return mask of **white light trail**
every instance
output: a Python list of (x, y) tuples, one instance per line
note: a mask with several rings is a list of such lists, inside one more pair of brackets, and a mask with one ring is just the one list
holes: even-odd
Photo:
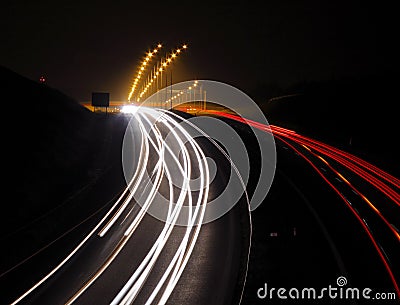
[[(74, 295), (70, 297), (66, 304), (73, 304), (107, 270), (134, 234), (160, 190), (161, 182), (166, 178), (169, 188), (169, 202), (167, 218), (162, 229), (153, 245), (121, 289), (115, 296), (110, 304), (131, 304), (140, 292), (153, 269), (176, 225), (178, 218), (183, 216), (188, 221), (182, 238), (176, 251), (146, 303), (151, 304), (159, 294), (159, 304), (165, 304), (177, 283), (188, 261), (200, 232), (202, 220), (205, 213), (208, 196), (210, 179), (208, 165), (204, 154), (198, 144), (182, 126), (172, 117), (168, 115), (163, 111), (141, 107), (127, 112), (132, 114), (132, 119), (137, 121), (141, 138), (141, 148), (137, 167), (125, 190), (105, 216), (74, 250), (55, 268), (41, 280), (11, 304), (17, 304), (45, 282), (63, 266), (92, 238), (104, 238), (118, 235), (119, 240), (111, 250), (104, 262), (100, 265), (90, 278), (86, 280)], [(200, 177), (200, 188), (194, 199), (190, 187), (191, 175), (194, 165), (198, 169)], [(179, 195), (174, 197), (174, 190), (178, 186), (173, 184), (171, 174), (172, 169), (179, 173), (182, 179), (179, 188)], [(134, 207), (141, 206), (137, 215), (131, 217), (127, 207), (144, 194), (143, 204), (135, 202)], [(150, 161), (150, 150), (154, 150), (158, 158), (154, 166)], [(116, 226), (118, 220), (126, 211), (127, 215), (122, 220), (123, 225)], [(181, 159), (173, 148), (171, 144), (178, 145), (181, 155)], [(166, 135), (173, 138), (174, 143), (166, 142)], [(148, 178), (145, 174), (146, 169), (152, 174)], [(167, 162), (166, 156), (170, 157), (173, 162)], [(186, 202), (188, 209), (181, 209)]]
[[(189, 208), (188, 226), (187, 224), (185, 235), (173, 259), (156, 287), (148, 300), (145, 304), (150, 304), (154, 299), (162, 287), (172, 270), (173, 266), (176, 266), (170, 279), (158, 304), (164, 304), (167, 300), (181, 275), (186, 265), (198, 236), (201, 227), (201, 219), (203, 218), (207, 201), (208, 193), (209, 176), (208, 169), (205, 157), (195, 141), (191, 137), (176, 121), (169, 117), (165, 117), (164, 123), (169, 129), (178, 141), (183, 149), (184, 163), (189, 163), (183, 168), (188, 170), (184, 176), (184, 181), (181, 194), (187, 193), (189, 203), (189, 207), (192, 207), (192, 202), (191, 193), (189, 185), (190, 180), (190, 159), (188, 150), (185, 147), (179, 136), (173, 129), (173, 127), (178, 128), (189, 142), (194, 151), (199, 162), (200, 176), (202, 185), (194, 213)], [(174, 227), (178, 215), (175, 211), (170, 215), (163, 230), (168, 230), (164, 239), (158, 239), (159, 243), (152, 259), (139, 278), (138, 277), (144, 266), (140, 267), (121, 290), (111, 304), (113, 305), (120, 304), (130, 304), (134, 300), (149, 274)], [(189, 238), (195, 223), (200, 223), (195, 227), (193, 235), (189, 243)], [(182, 207), (183, 201), (178, 199), (178, 203), (175, 209)], [(170, 202), (170, 207), (173, 203), (174, 202)], [(196, 218), (200, 217), (200, 221)]]

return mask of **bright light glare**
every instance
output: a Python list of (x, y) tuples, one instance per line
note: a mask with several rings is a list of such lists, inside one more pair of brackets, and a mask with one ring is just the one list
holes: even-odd
[(126, 105), (122, 107), (121, 112), (129, 114), (135, 114), (137, 112), (138, 108), (137, 106), (131, 105)]

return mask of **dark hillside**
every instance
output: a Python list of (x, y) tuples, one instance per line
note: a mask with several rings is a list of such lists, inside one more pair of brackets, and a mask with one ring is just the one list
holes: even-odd
[(2, 224), (6, 229), (1, 233), (5, 235), (17, 229), (22, 223), (26, 223), (55, 206), (74, 190), (86, 182), (90, 177), (90, 161), (95, 149), (101, 142), (93, 136), (93, 130), (99, 123), (98, 117), (80, 105), (73, 99), (56, 90), (21, 76), (6, 68), (0, 67), (1, 100), (3, 107), (2, 134), (3, 161), (7, 166), (3, 167), (2, 175), (6, 185), (7, 197), (13, 199), (7, 200), (2, 199), (2, 216), (7, 215), (6, 219), (2, 219)]
[(352, 152), (385, 168), (394, 174), (399, 174), (398, 170), (400, 150), (398, 144), (398, 128), (399, 113), (397, 105), (396, 85), (391, 75), (358, 79), (347, 79), (325, 82), (300, 84), (288, 91), (289, 96), (285, 97), (272, 99), (261, 105), (270, 123), (293, 129), (298, 132), (311, 136), (337, 146), (345, 150)]
[(91, 112), (82, 106), (76, 101), (59, 91), (21, 76), (1, 66), (0, 74), (3, 109), (2, 131), (3, 165), (2, 169), (3, 189), (1, 208), (0, 242), (4, 251), (0, 254), (0, 285), (6, 293), (0, 293), (0, 304), (7, 304), (24, 290), (29, 288), (65, 258), (90, 231), (101, 218), (108, 204), (113, 201), (125, 184), (121, 163), (121, 147), (127, 121), (125, 117)]

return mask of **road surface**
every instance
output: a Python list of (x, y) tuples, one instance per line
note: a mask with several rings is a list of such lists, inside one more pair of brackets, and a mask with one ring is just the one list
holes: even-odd
[[(208, 200), (217, 196), (225, 188), (230, 162), (206, 139), (193, 140), (177, 123), (177, 118), (152, 110), (143, 110), (136, 114), (127, 126), (133, 142), (124, 142), (131, 146), (125, 156), (124, 162), (128, 162), (127, 185), (91, 219), (83, 223), (88, 233), (80, 238), (65, 238), (61, 246), (54, 245), (32, 257), (0, 277), (3, 287), (10, 287), (9, 291), (2, 292), (2, 300), (7, 304), (126, 304), (185, 304), (240, 304), (246, 273), (251, 230), (248, 204), (245, 198), (221, 218), (210, 223), (202, 224)], [(206, 156), (212, 156), (218, 166), (217, 176), (211, 181)], [(111, 184), (114, 178), (120, 179), (122, 167), (117, 165), (104, 179)], [(163, 209), (165, 219), (159, 219), (150, 214), (153, 204)], [(191, 176), (196, 176), (200, 186), (194, 191), (190, 182)], [(70, 251), (59, 254), (67, 242), (73, 245)], [(57, 252), (58, 261), (51, 256), (50, 252)], [(31, 263), (42, 261), (42, 266)], [(160, 195), (164, 195), (165, 201), (160, 200)], [(42, 258), (48, 258), (47, 265)], [(24, 278), (29, 272), (28, 281)], [(99, 191), (95, 186), (92, 191)]]
[[(400, 267), (398, 257), (400, 257), (399, 236), (400, 214), (399, 179), (369, 163), (347, 152), (287, 129), (276, 126), (265, 126), (227, 113), (210, 111), (210, 115), (215, 115), (235, 126), (239, 133), (245, 134), (245, 125), (249, 124), (258, 129), (274, 135), (277, 146), (277, 172), (270, 192), (260, 208), (252, 212), (254, 237), (249, 266), (249, 276), (244, 295), (244, 304), (261, 304), (266, 301), (257, 297), (257, 290), (267, 281), (271, 287), (318, 287), (322, 288), (334, 283), (338, 277), (343, 276), (347, 279), (347, 287), (372, 288), (371, 298), (375, 297), (375, 293), (385, 293), (388, 298), (399, 298)], [(291, 300), (280, 300), (276, 298), (269, 303), (283, 304)], [(336, 304), (342, 301), (325, 299), (327, 303)], [(365, 300), (361, 299), (353, 304), (364, 304)], [(247, 145), (251, 146), (255, 144), (249, 140)], [(394, 300), (385, 300), (387, 305)]]

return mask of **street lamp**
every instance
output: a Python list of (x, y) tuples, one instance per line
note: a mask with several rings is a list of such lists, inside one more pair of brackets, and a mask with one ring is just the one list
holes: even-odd
[(154, 50), (147, 53), (145, 58), (138, 70), (137, 76), (136, 77), (131, 88), (131, 90), (128, 96), (128, 101), (130, 101), (132, 97), (138, 86), (139, 82), (142, 77), (146, 67), (150, 62), (152, 58), (153, 57), (157, 54), (162, 47), (163, 46), (159, 43), (156, 48), (152, 49)]
[[(159, 62), (153, 67), (154, 73), (151, 75), (150, 80), (147, 76), (147, 81), (142, 85), (141, 92), (137, 93), (138, 97), (138, 101), (143, 98), (146, 98), (154, 88), (154, 82), (156, 82), (156, 88), (157, 92), (161, 89), (162, 85), (163, 78), (163, 73), (165, 70), (166, 85), (166, 101), (167, 103), (168, 91), (167, 89), (168, 85), (168, 78), (166, 70), (173, 62), (184, 49), (187, 49), (187, 45), (185, 44), (181, 47), (172, 52), (170, 56), (167, 56)], [(162, 48), (160, 43), (152, 52), (147, 53), (147, 56), (139, 70), (138, 75), (133, 84), (128, 100), (130, 99), (135, 90), (138, 86), (139, 81), (142, 77), (145, 71), (146, 66), (148, 65), (152, 56), (157, 53), (159, 48)], [(172, 69), (170, 73), (171, 93), (172, 98)], [(160, 87), (158, 87), (158, 80), (160, 77)], [(172, 99), (171, 101), (171, 110), (172, 108)], [(157, 97), (158, 100), (158, 94)]]

